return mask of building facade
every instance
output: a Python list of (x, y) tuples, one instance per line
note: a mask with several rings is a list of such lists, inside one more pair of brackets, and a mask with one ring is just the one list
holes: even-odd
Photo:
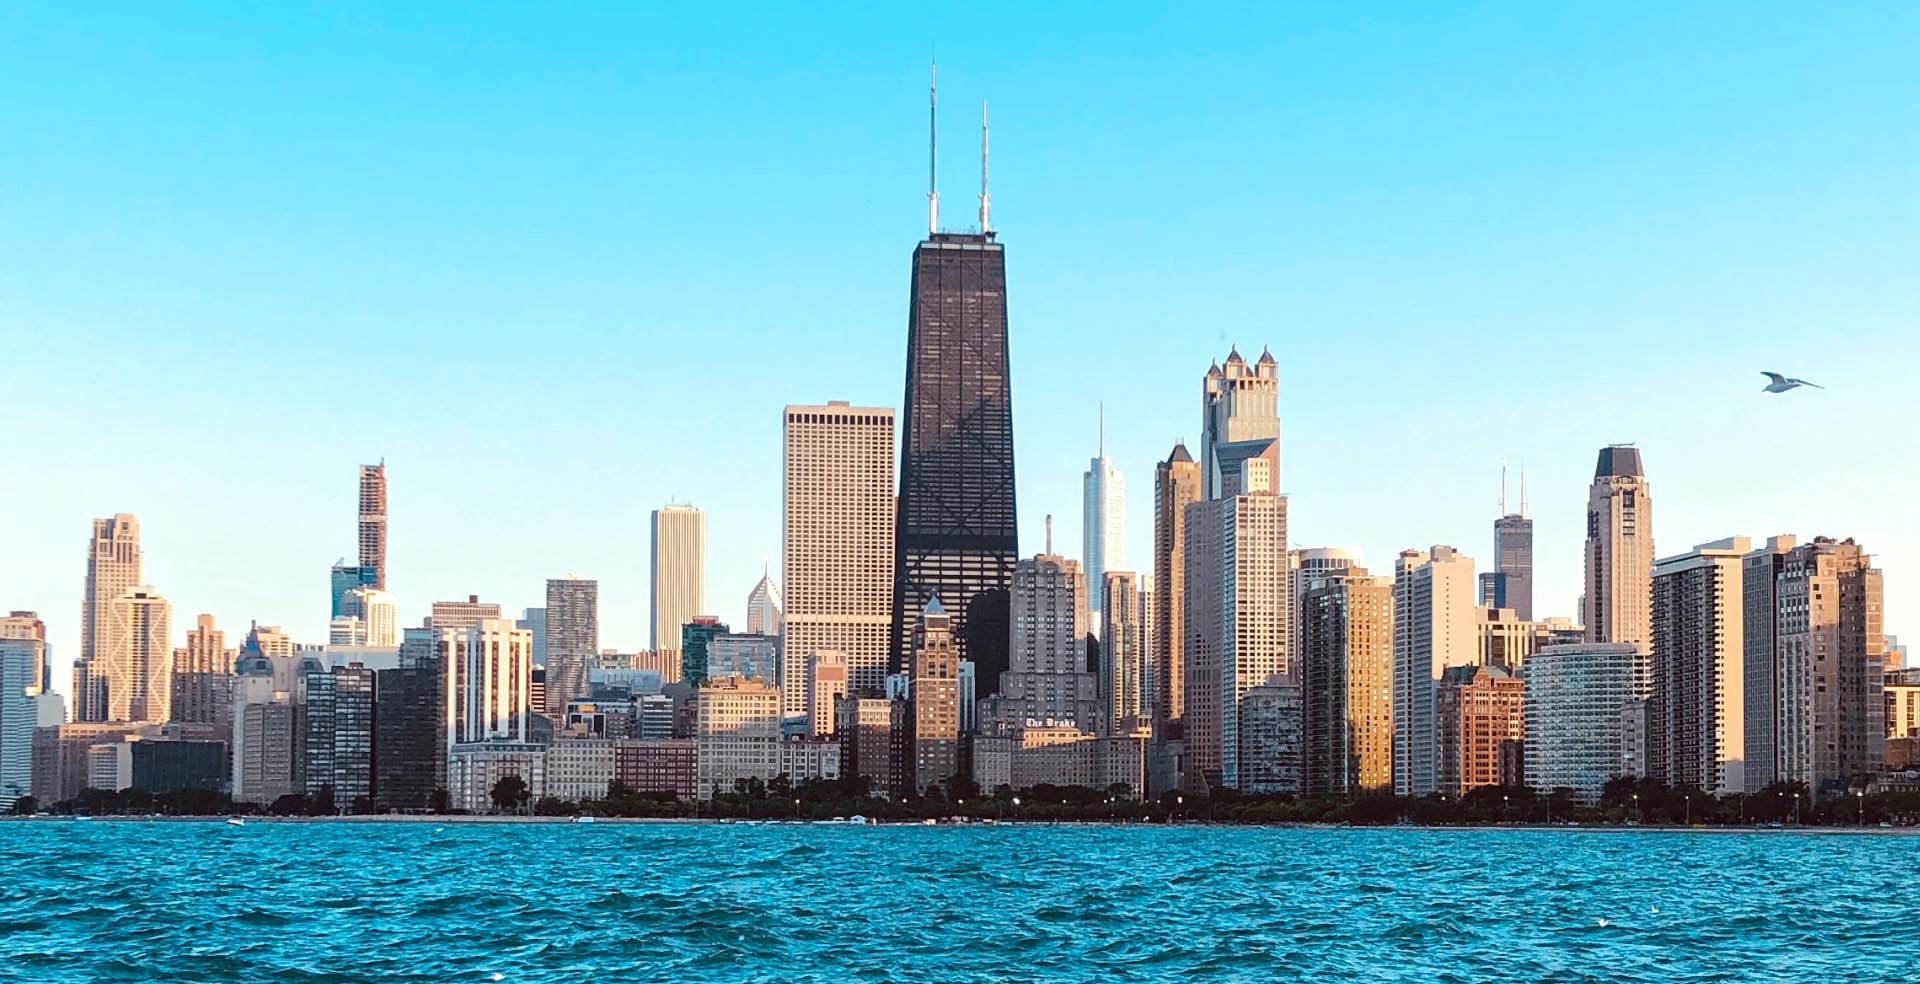
[(1180, 722), (1185, 714), (1185, 684), (1187, 637), (1185, 622), (1185, 521), (1188, 507), (1202, 500), (1203, 483), (1202, 470), (1183, 444), (1176, 444), (1166, 460), (1157, 465), (1155, 477), (1153, 578), (1156, 594), (1153, 616), (1153, 654), (1147, 688), (1151, 692), (1157, 736), (1169, 740), (1181, 737)]
[(1105, 607), (1106, 573), (1125, 568), (1125, 478), (1104, 452), (1104, 422), (1102, 413), (1102, 437), (1099, 453), (1090, 460), (1088, 469), (1083, 475), (1083, 559), (1088, 585), (1088, 602), (1090, 612), (1097, 625)]
[(1079, 563), (1060, 556), (1044, 554), (1017, 562), (1011, 584), (1010, 667), (998, 679), (997, 695), (983, 703), (983, 728), (1009, 731), (1035, 721), (1093, 731), (1100, 717), (1097, 676), (1087, 670), (1086, 641), (1089, 633), (1085, 574)]
[(695, 739), (697, 743), (698, 797), (702, 799), (735, 792), (739, 785), (756, 779), (764, 782), (778, 776), (781, 711), (780, 690), (768, 681), (733, 676), (708, 679), (697, 691)]
[(1475, 582), (1473, 560), (1449, 546), (1435, 545), (1430, 551), (1404, 550), (1397, 559), (1394, 583), (1393, 652), (1394, 791), (1399, 795), (1424, 796), (1440, 790), (1435, 755), (1437, 738), (1433, 690), (1439, 677), (1448, 667), (1476, 665), (1479, 661), (1479, 614), (1474, 599)]
[(360, 466), (358, 505), (358, 550), (360, 566), (372, 572), (369, 584), (374, 588), (385, 590), (388, 586), (386, 574), (388, 489), (385, 465), (383, 460), (380, 464)]
[(1201, 468), (1205, 483), (1202, 498), (1209, 500), (1225, 496), (1220, 449), (1221, 445), (1254, 440), (1271, 440), (1274, 447), (1272, 489), (1280, 490), (1278, 448), (1281, 431), (1278, 409), (1277, 363), (1265, 349), (1256, 364), (1249, 366), (1234, 347), (1223, 363), (1211, 365), (1203, 381), (1203, 431)]
[(594, 580), (570, 576), (566, 578), (547, 580), (544, 618), (546, 683), (543, 707), (535, 709), (556, 718), (569, 701), (585, 698), (589, 694), (587, 677), (589, 665), (599, 651), (597, 612), (598, 583)]
[(142, 584), (143, 555), (141, 550), (139, 519), (131, 514), (117, 514), (111, 517), (93, 520), (89, 544), (81, 625), (80, 654), (75, 666), (72, 695), (74, 722), (110, 721), (110, 696), (116, 685), (124, 690), (131, 682), (116, 678), (116, 673), (128, 672), (127, 667), (109, 667), (107, 655), (115, 599)]
[(1525, 689), (1522, 679), (1501, 665), (1470, 666), (1447, 667), (1437, 681), (1435, 701), (1437, 786), (1443, 794), (1457, 798), (1483, 786), (1511, 787), (1524, 785)]
[(1752, 544), (1743, 536), (1700, 545), (1687, 553), (1658, 560), (1652, 572), (1650, 659), (1652, 683), (1647, 701), (1647, 775), (1671, 786), (1696, 788), (1715, 796), (1745, 791), (1745, 652), (1743, 567)]
[(1143, 638), (1146, 619), (1138, 579), (1131, 571), (1106, 571), (1103, 595), (1106, 604), (1100, 611), (1101, 657), (1099, 667), (1104, 714), (1101, 724), (1103, 734), (1114, 734), (1132, 730), (1136, 724), (1151, 722), (1145, 689), (1149, 666)]
[(1391, 789), (1393, 781), (1393, 579), (1368, 576), (1362, 567), (1320, 572), (1310, 581), (1303, 599), (1301, 654), (1305, 740), (1304, 791), (1318, 795), (1348, 795), (1371, 789)]
[(1882, 767), (1885, 732), (1882, 660), (1886, 651), (1882, 621), (1883, 577), (1859, 543), (1820, 537), (1795, 547), (1784, 557), (1776, 587), (1775, 640), (1780, 660), (1774, 718), (1778, 779), (1805, 784), (1815, 797), (1833, 795), (1861, 785)]
[(1644, 701), (1652, 688), (1649, 658), (1651, 574), (1655, 558), (1650, 488), (1638, 449), (1624, 444), (1601, 448), (1588, 500), (1582, 614), (1588, 642), (1633, 644), (1640, 654), (1635, 674), (1634, 696)]
[(1523, 674), (1524, 779), (1527, 785), (1543, 796), (1563, 787), (1583, 802), (1597, 801), (1608, 778), (1630, 773), (1624, 764), (1626, 740), (1623, 712), (1632, 702), (1639, 647), (1632, 643), (1583, 643), (1543, 648), (1528, 661)]
[(650, 604), (652, 630), (649, 646), (655, 650), (679, 647), (683, 627), (704, 611), (704, 563), (705, 515), (699, 508), (685, 504), (669, 504), (651, 513)]
[(912, 667), (913, 745), (914, 792), (924, 795), (934, 786), (951, 793), (954, 779), (959, 776), (961, 748), (958, 645), (953, 637), (952, 623), (937, 599), (930, 600), (917, 619)]

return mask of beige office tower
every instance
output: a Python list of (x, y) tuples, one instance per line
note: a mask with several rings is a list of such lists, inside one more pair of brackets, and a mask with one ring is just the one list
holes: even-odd
[(94, 519), (89, 546), (81, 627), (80, 653), (74, 667), (73, 718), (75, 722), (109, 721), (111, 675), (102, 658), (105, 651), (113, 600), (142, 583), (142, 555), (138, 516), (118, 513), (111, 518)]
[(176, 651), (173, 675), (171, 720), (181, 722), (215, 724), (224, 732), (230, 727), (232, 690), (236, 653), (224, 647), (224, 633), (218, 629), (211, 613), (197, 616), (195, 627), (187, 633), (185, 648)]
[(139, 586), (113, 600), (110, 605), (107, 632), (98, 665), (106, 670), (109, 722), (165, 722), (171, 713), (172, 663), (170, 604), (149, 586)]
[(690, 505), (669, 504), (651, 513), (651, 604), (652, 632), (650, 648), (678, 650), (681, 646), (682, 628), (704, 612), (704, 512)]
[(845, 654), (830, 650), (817, 650), (807, 658), (806, 684), (810, 702), (808, 708), (810, 733), (817, 735), (834, 734), (836, 725), (836, 702), (848, 695), (848, 666)]
[(1647, 775), (1670, 786), (1696, 788), (1715, 796), (1745, 791), (1743, 561), (1752, 546), (1746, 537), (1734, 537), (1700, 545), (1688, 553), (1658, 560), (1652, 572), (1650, 657), (1652, 685), (1647, 707)]
[(1393, 652), (1393, 579), (1370, 576), (1358, 565), (1347, 568), (1317, 570), (1305, 587), (1299, 649), (1304, 706), (1306, 757), (1304, 788), (1308, 794), (1339, 795), (1392, 787), (1393, 715), (1392, 690)]
[(1498, 666), (1513, 672), (1517, 676), (1521, 671), (1528, 656), (1533, 652), (1540, 637), (1540, 627), (1537, 623), (1522, 620), (1512, 608), (1481, 606), (1478, 610), (1479, 661), (1481, 665)]
[(400, 633), (397, 601), (391, 593), (381, 589), (370, 587), (360, 587), (346, 591), (342, 601), (342, 616), (357, 620), (358, 644), (377, 647), (397, 647)]
[(1156, 465), (1154, 503), (1155, 518), (1152, 566), (1156, 597), (1154, 609), (1153, 646), (1148, 689), (1152, 692), (1155, 735), (1163, 739), (1178, 738), (1185, 707), (1185, 681), (1187, 638), (1184, 607), (1185, 557), (1184, 527), (1187, 507), (1201, 500), (1203, 475), (1184, 445), (1176, 443), (1167, 460)]
[(1397, 559), (1394, 579), (1393, 742), (1394, 791), (1398, 795), (1424, 796), (1437, 791), (1435, 684), (1448, 667), (1479, 664), (1479, 610), (1475, 603), (1476, 578), (1472, 559), (1449, 546), (1436, 545), (1430, 551), (1404, 550)]
[(1882, 625), (1883, 575), (1856, 541), (1818, 537), (1786, 554), (1776, 589), (1775, 631), (1780, 663), (1775, 723), (1779, 780), (1804, 783), (1816, 797), (1833, 795), (1882, 771), (1885, 730), (1882, 660), (1886, 651)]
[(823, 721), (808, 692), (792, 684), (806, 679), (799, 670), (817, 653), (832, 652), (844, 656), (848, 693), (879, 693), (889, 671), (894, 581), (894, 410), (881, 407), (857, 407), (836, 400), (823, 405), (786, 406), (783, 419), (783, 504), (782, 535), (784, 598), (782, 637), (784, 678), (783, 711), (788, 716), (813, 713), (817, 734), (833, 731), (831, 710)]
[(936, 785), (949, 794), (959, 767), (959, 656), (950, 618), (935, 597), (926, 604), (916, 625), (912, 660), (913, 770), (915, 793), (923, 794)]
[(1211, 366), (1203, 381), (1203, 431), (1201, 468), (1204, 481), (1204, 499), (1215, 499), (1224, 496), (1224, 471), (1220, 451), (1221, 446), (1231, 443), (1267, 439), (1274, 441), (1272, 486), (1276, 492), (1280, 489), (1278, 447), (1281, 432), (1278, 410), (1277, 362), (1265, 349), (1256, 365), (1248, 365), (1235, 348), (1231, 350), (1224, 364)]
[(1749, 552), (1742, 561), (1744, 681), (1745, 792), (1759, 792), (1779, 779), (1775, 723), (1779, 693), (1780, 665), (1776, 615), (1779, 577), (1798, 540), (1790, 535), (1771, 536), (1765, 545)]
[(1010, 669), (1001, 677), (998, 695), (982, 702), (983, 725), (1004, 732), (1032, 726), (1074, 727), (1087, 732), (1095, 731), (1101, 718), (1097, 675), (1086, 670), (1089, 617), (1084, 573), (1079, 562), (1056, 555), (1043, 554), (1016, 562), (1010, 595)]
[(1587, 506), (1583, 619), (1589, 643), (1633, 643), (1641, 654), (1634, 675), (1634, 697), (1646, 700), (1651, 686), (1649, 656), (1651, 573), (1654, 561), (1653, 520), (1650, 492), (1639, 449), (1624, 444), (1601, 448)]
[(1186, 518), (1185, 617), (1189, 639), (1185, 729), (1191, 782), (1237, 789), (1264, 789), (1288, 781), (1280, 774), (1289, 768), (1297, 784), (1298, 762), (1289, 765), (1258, 754), (1267, 745), (1242, 740), (1243, 706), (1252, 690), (1289, 680), (1291, 665), (1291, 596), (1287, 540), (1287, 501), (1276, 492), (1278, 441), (1272, 438), (1219, 444), (1213, 452), (1223, 497), (1189, 505)]
[(1107, 603), (1101, 611), (1101, 642), (1100, 675), (1105, 714), (1104, 727), (1107, 735), (1132, 731), (1135, 725), (1145, 720), (1146, 708), (1144, 689), (1146, 661), (1141, 639), (1143, 616), (1136, 575), (1126, 571), (1107, 571), (1103, 593)]

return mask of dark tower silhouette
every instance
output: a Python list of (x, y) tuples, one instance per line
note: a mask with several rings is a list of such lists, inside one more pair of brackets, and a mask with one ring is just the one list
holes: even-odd
[(896, 505), (895, 584), (892, 623), (893, 666), (904, 671), (919, 613), (936, 595), (952, 619), (963, 658), (974, 662), (980, 695), (994, 692), (1008, 663), (1010, 585), (1017, 552), (1004, 250), (985, 223), (988, 216), (983, 182), (980, 232), (937, 232), (937, 193), (930, 187), (930, 232), (914, 251), (905, 391), (902, 407), (900, 490)]

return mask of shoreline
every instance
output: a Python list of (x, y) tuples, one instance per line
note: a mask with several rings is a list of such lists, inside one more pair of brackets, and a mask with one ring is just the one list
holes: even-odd
[[(1570, 824), (1521, 823), (1490, 825), (1455, 825), (1307, 823), (1210, 823), (1196, 820), (1172, 824), (1093, 820), (1004, 820), (930, 824), (920, 821), (875, 821), (864, 825), (845, 821), (669, 817), (595, 817), (586, 825), (709, 825), (799, 827), (997, 828), (1011, 827), (1156, 828), (1351, 830), (1494, 831), (1637, 833), (1887, 835), (1920, 836), (1920, 826), (1860, 826), (1788, 825), (1778, 826)], [(356, 824), (511, 825), (578, 825), (575, 817), (520, 816), (481, 814), (423, 815), (413, 814), (327, 816), (243, 816), (244, 825)], [(0, 823), (166, 823), (226, 825), (231, 816), (119, 815), (79, 816), (57, 815), (20, 816), (0, 815)]]

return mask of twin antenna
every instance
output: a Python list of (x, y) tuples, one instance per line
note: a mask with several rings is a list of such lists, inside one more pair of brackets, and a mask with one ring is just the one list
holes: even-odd
[[(937, 63), (930, 63), (929, 116), (929, 236), (938, 232), (939, 196), (937, 189)], [(989, 150), (988, 127), (988, 104), (983, 100), (981, 142), (981, 188), (979, 198), (979, 228), (982, 235), (990, 234), (990, 196), (988, 188), (988, 162)]]

